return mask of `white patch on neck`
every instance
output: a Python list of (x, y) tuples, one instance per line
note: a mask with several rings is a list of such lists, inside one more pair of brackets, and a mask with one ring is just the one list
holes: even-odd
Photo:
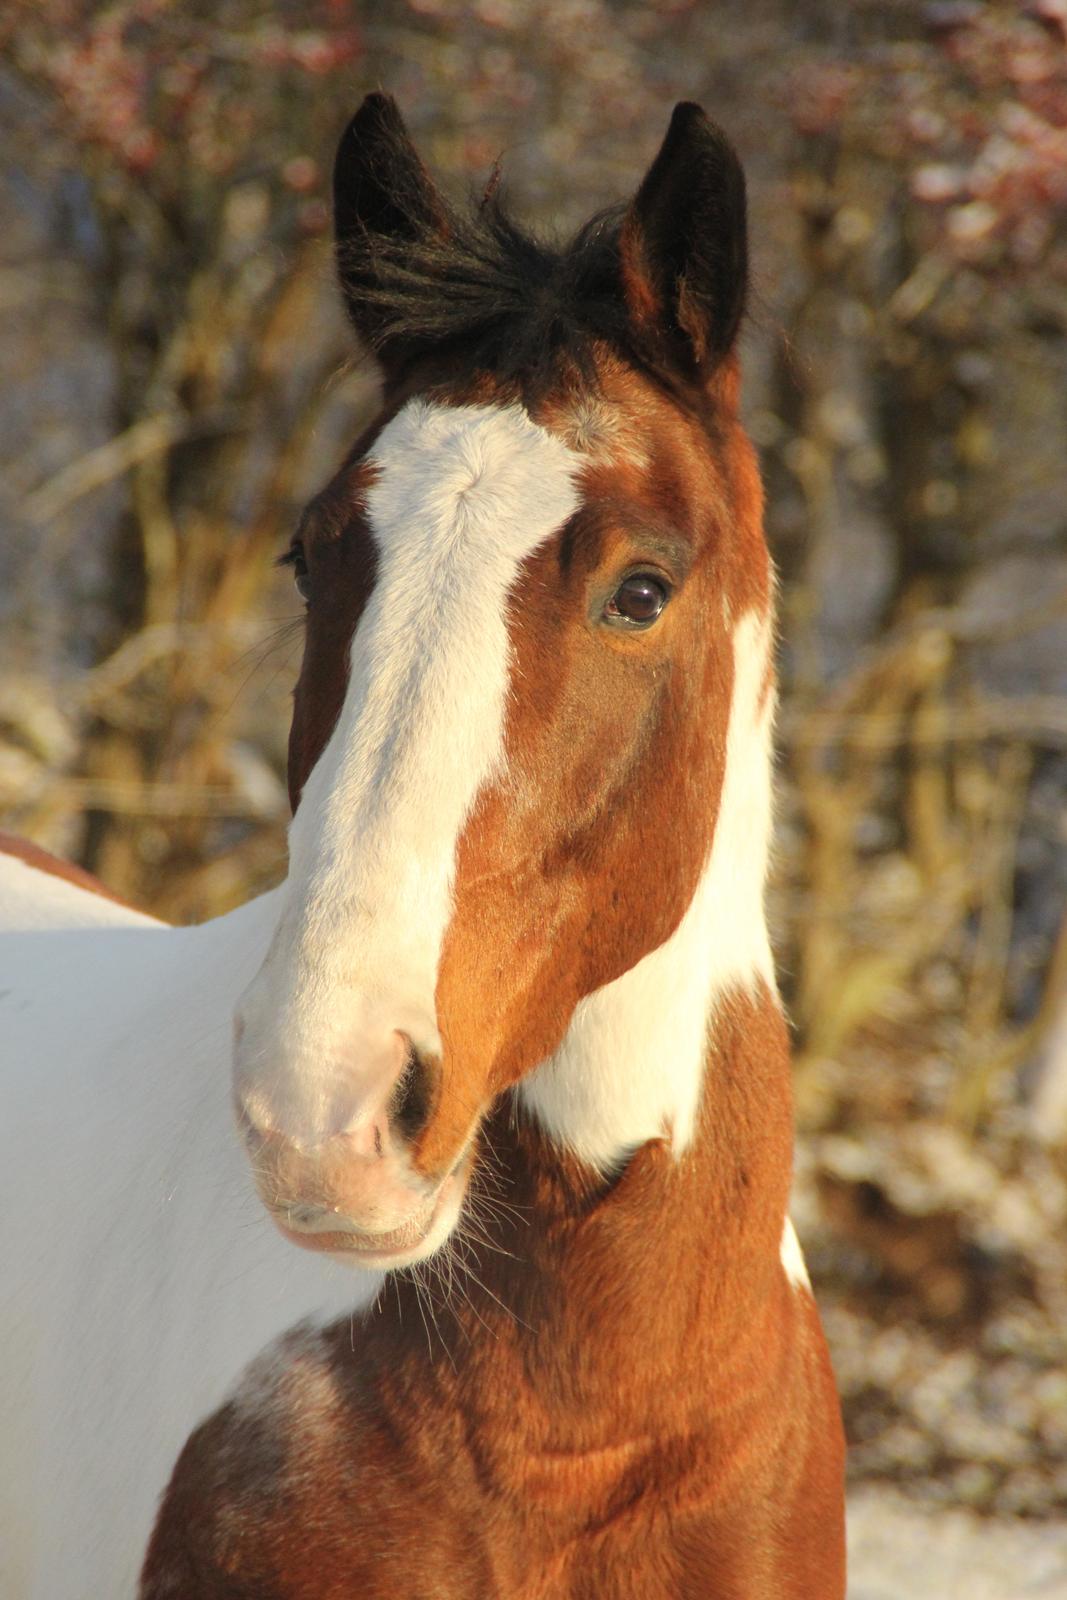
[(782, 1265), (788, 1279), (793, 1286), (811, 1291), (811, 1285), (802, 1250), (791, 1219), (787, 1216), (784, 1226), (780, 1249)]
[(763, 697), (772, 636), (770, 618), (749, 611), (734, 628), (734, 677), (723, 788), (708, 861), (689, 907), (673, 935), (621, 977), (581, 1000), (560, 1048), (518, 1087), (519, 1098), (552, 1137), (599, 1170), (609, 1170), (647, 1141), (669, 1135), (676, 1156), (691, 1143), (699, 1108), (709, 1036), (717, 1004), (737, 988), (776, 987), (763, 903), (771, 823), (771, 735), (774, 695)]
[(446, 407), (413, 400), (384, 427), (368, 460), (377, 471), (365, 502), (379, 557), (375, 586), (353, 640), (349, 684), (337, 724), (307, 783), (291, 829), (286, 905), (267, 961), (245, 998), (246, 1039), (239, 1056), (243, 1077), (271, 1123), (308, 1140), (328, 1134), (334, 1086), (349, 1073), (353, 1038), (390, 1038), (403, 1029), (421, 1050), (439, 1050), (434, 995), (441, 944), (451, 916), (456, 843), (480, 788), (500, 770), (510, 658), (506, 602), (522, 561), (571, 515), (579, 502), (574, 480), (581, 463), (565, 445), (531, 421), (519, 407)]

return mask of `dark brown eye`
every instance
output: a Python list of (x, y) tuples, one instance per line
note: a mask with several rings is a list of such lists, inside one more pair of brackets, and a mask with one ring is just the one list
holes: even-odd
[(291, 567), (297, 592), (305, 602), (309, 602), (311, 590), (309, 570), (303, 543), (297, 539), (286, 554), (280, 559), (278, 564)]
[(660, 616), (669, 596), (668, 585), (656, 575), (649, 573), (633, 573), (623, 580), (605, 609), (605, 618), (614, 623), (638, 629), (647, 628)]

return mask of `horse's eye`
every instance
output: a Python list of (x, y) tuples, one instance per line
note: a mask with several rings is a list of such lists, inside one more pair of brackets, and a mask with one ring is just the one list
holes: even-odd
[(647, 628), (659, 617), (669, 597), (669, 588), (665, 581), (650, 572), (632, 573), (623, 580), (605, 609), (605, 618), (614, 623), (632, 628)]
[(279, 564), (291, 566), (293, 573), (295, 586), (300, 597), (307, 603), (310, 599), (311, 592), (310, 575), (304, 547), (302, 541), (296, 540), (285, 555), (280, 558)]

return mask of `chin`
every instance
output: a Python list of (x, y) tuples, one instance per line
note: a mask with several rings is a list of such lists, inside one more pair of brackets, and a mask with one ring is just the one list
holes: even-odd
[(377, 1271), (390, 1271), (413, 1265), (432, 1256), (445, 1243), (458, 1222), (467, 1190), (467, 1173), (465, 1166), (454, 1171), (444, 1180), (429, 1210), (388, 1231), (361, 1230), (354, 1224), (336, 1228), (297, 1229), (289, 1225), (277, 1211), (272, 1211), (273, 1221), (287, 1241), (346, 1264)]

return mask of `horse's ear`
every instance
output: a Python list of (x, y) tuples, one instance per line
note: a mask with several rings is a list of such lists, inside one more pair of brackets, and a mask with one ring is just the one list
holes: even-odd
[(336, 154), (333, 173), (334, 232), (338, 275), (347, 311), (362, 339), (385, 357), (389, 340), (387, 283), (413, 245), (442, 236), (447, 228), (447, 209), (414, 148), (395, 100), (387, 94), (368, 94), (343, 133)]
[(624, 217), (620, 240), (623, 291), (634, 332), (658, 355), (699, 378), (707, 377), (733, 346), (743, 314), (747, 280), (747, 243), (745, 181), (739, 159), (723, 131), (694, 103), (677, 104), (661, 148)]

